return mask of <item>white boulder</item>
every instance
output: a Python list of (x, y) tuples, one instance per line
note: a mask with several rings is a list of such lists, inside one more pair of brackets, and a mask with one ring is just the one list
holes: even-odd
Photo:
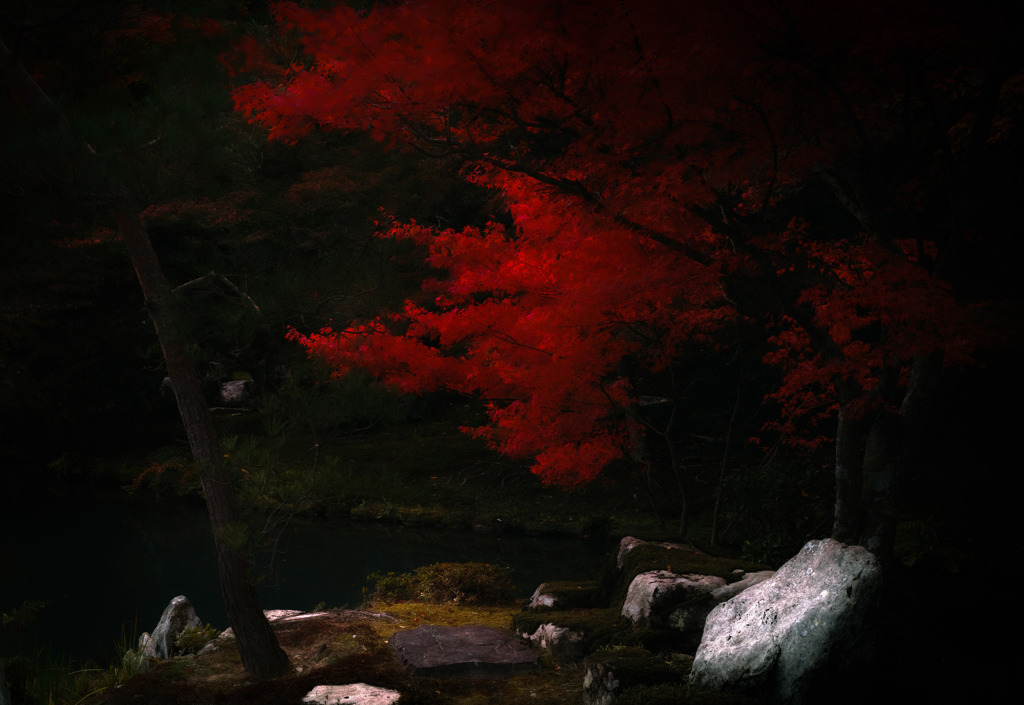
[(826, 702), (848, 694), (870, 682), (874, 638), (872, 629), (881, 591), (881, 567), (875, 556), (861, 546), (849, 546), (829, 539), (808, 542), (798, 555), (781, 567), (774, 576), (750, 587), (710, 612), (692, 669), (690, 684), (698, 688), (746, 693), (776, 703)]

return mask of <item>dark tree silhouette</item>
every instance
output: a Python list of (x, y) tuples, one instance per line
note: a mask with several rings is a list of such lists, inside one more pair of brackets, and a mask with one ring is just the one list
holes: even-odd
[[(161, 268), (136, 204), (130, 202), (131, 185), (110, 180), (96, 194), (96, 205), (110, 210), (126, 246), (144, 296), (146, 308), (154, 325), (203, 488), (216, 547), (220, 583), (229, 621), (234, 631), (244, 667), (254, 675), (267, 678), (282, 676), (290, 670), (289, 658), (281, 648), (259, 604), (244, 544), (244, 525), (240, 522), (230, 479), (224, 465), (217, 434), (193, 363), (188, 353), (188, 340), (183, 328), (175, 298)], [(69, 161), (76, 168), (88, 169), (88, 163), (98, 158), (95, 151), (87, 142), (76, 142), (74, 128), (4, 43), (0, 40), (0, 60), (6, 85), (23, 110), (52, 121), (56, 128), (50, 138), (74, 147)]]

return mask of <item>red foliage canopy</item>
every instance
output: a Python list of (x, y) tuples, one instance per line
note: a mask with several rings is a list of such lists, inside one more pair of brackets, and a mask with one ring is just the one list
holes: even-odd
[[(881, 380), (905, 376), (913, 357), (942, 351), (949, 362), (965, 362), (980, 336), (936, 269), (962, 234), (930, 232), (920, 204), (947, 148), (954, 161), (965, 151), (974, 115), (963, 106), (923, 143), (909, 120), (939, 116), (927, 101), (975, 91), (983, 59), (974, 36), (986, 18), (950, 22), (941, 4), (918, 16), (917, 3), (870, 2), (844, 8), (820, 2), (672, 2), (617, 0), (419, 0), (359, 11), (344, 6), (317, 12), (287, 1), (273, 6), (282, 36), (299, 37), (302, 59), (235, 90), (236, 106), (267, 127), (272, 137), (289, 141), (314, 128), (368, 130), (379, 139), (464, 158), (467, 178), (501, 193), (514, 225), (439, 231), (416, 223), (397, 223), (381, 234), (423, 243), (441, 276), (427, 285), (435, 297), (430, 307), (409, 302), (403, 312), (346, 328), (292, 336), (342, 374), (359, 365), (406, 392), (451, 388), (487, 399), (492, 425), (476, 431), (505, 453), (536, 457), (535, 470), (549, 483), (584, 483), (625, 451), (635, 392), (622, 361), (658, 371), (692, 343), (717, 344), (722, 323), (758, 313), (776, 349), (767, 359), (787, 372), (775, 395), (785, 406), (778, 428), (786, 428), (804, 410), (862, 409), (895, 401)], [(815, 206), (794, 206), (809, 181), (828, 184), (852, 226), (815, 222)], [(273, 52), (257, 57), (251, 42), (243, 48), (245, 68), (267, 66)], [(755, 302), (740, 297), (740, 280), (760, 282)], [(871, 182), (885, 171), (889, 183)]]

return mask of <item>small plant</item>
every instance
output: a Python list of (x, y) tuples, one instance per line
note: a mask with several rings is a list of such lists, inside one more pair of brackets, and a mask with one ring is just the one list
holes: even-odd
[(39, 614), (49, 603), (46, 601), (31, 601), (25, 600), (20, 606), (0, 615), (0, 624), (5, 627), (19, 628), (23, 629), (28, 627), (35, 622)]
[(98, 680), (101, 686), (88, 695), (90, 695), (118, 687), (139, 673), (145, 658), (142, 647), (130, 648), (124, 644), (117, 646), (118, 658), (105, 671), (99, 672)]
[(509, 570), (503, 567), (484, 563), (438, 563), (420, 568), (411, 573), (401, 574), (390, 573), (384, 574), (376, 573), (367, 578), (375, 583), (370, 602), (420, 601), (434, 603), (500, 603), (510, 600), (514, 593)]
[(88, 686), (89, 692), (80, 699), (73, 702), (79, 703), (99, 693), (118, 687), (139, 673), (145, 660), (142, 646), (138, 644), (138, 639), (133, 635), (129, 636), (128, 632), (122, 627), (120, 638), (115, 645), (116, 659), (105, 670), (97, 668), (84, 669), (79, 673), (87, 677), (79, 688)]
[(181, 654), (198, 653), (200, 649), (219, 635), (219, 631), (208, 624), (204, 626), (186, 627), (175, 637), (175, 646), (177, 651)]
[(80, 699), (86, 677), (86, 671), (75, 670), (73, 662), (68, 658), (52, 654), (47, 649), (43, 649), (32, 656), (17, 656), (7, 662), (8, 676), (13, 702), (42, 703), (75, 703)]
[(119, 685), (139, 672), (145, 658), (144, 651), (142, 647), (124, 649), (120, 654), (119, 663), (112, 667), (114, 684)]

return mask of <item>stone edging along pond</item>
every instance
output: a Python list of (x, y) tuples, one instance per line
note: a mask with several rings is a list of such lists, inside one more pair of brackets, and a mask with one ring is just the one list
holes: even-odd
[[(627, 664), (635, 680), (682, 684), (689, 662), (680, 645), (670, 646), (663, 631), (653, 625), (638, 625), (621, 616), (621, 603), (633, 574), (657, 565), (732, 573), (739, 565), (734, 561), (723, 563), (688, 546), (632, 541), (627, 552), (608, 558), (620, 577), (578, 582), (565, 581), (539, 586), (530, 604), (479, 605), (472, 602), (432, 604), (409, 601), (368, 606), (365, 610), (328, 610), (319, 612), (275, 611), (267, 613), (295, 668), (295, 674), (277, 682), (255, 685), (242, 670), (234, 649), (226, 648), (231, 633), (223, 634), (196, 655), (172, 659), (139, 679), (150, 681), (158, 677), (168, 688), (176, 679), (202, 691), (245, 693), (261, 703), (269, 692), (308, 690), (324, 684), (369, 683), (414, 695), (414, 701), (432, 702), (424, 685), (468, 677), (488, 681), (504, 675), (503, 684), (486, 686), (503, 692), (494, 696), (509, 702), (518, 702), (520, 688), (529, 688), (531, 702), (562, 704), (568, 699), (578, 701), (584, 693), (588, 667)], [(449, 639), (450, 654), (457, 655), (454, 645), (472, 642), (484, 650), (503, 651), (514, 656), (506, 674), (501, 673), (500, 659), (474, 654), (448, 664), (433, 662), (436, 652), (410, 656), (416, 642), (435, 644)], [(553, 648), (555, 640), (540, 641), (527, 638), (537, 632), (532, 623), (568, 625), (585, 636), (576, 641), (580, 649), (569, 653)], [(425, 641), (414, 639), (417, 633), (431, 637)], [(449, 685), (446, 689), (464, 690), (470, 687)], [(663, 668), (667, 658), (676, 665)], [(637, 666), (645, 660), (650, 667)]]

